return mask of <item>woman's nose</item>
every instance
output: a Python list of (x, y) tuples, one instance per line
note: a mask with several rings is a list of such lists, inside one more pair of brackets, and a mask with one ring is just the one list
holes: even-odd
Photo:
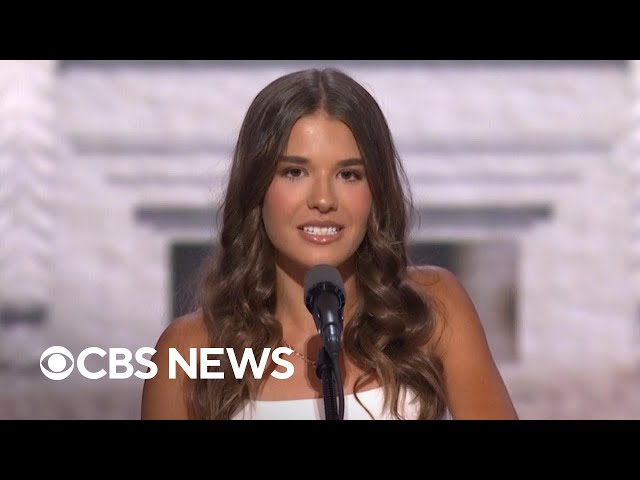
[(337, 198), (331, 183), (331, 180), (319, 179), (313, 183), (307, 199), (308, 207), (312, 209), (316, 208), (323, 212), (337, 209)]

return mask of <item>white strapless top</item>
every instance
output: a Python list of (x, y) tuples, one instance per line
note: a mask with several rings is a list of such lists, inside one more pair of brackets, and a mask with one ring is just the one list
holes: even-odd
[[(313, 398), (311, 399), (301, 399), (278, 401), (261, 400), (247, 403), (244, 408), (235, 414), (231, 419), (238, 420), (319, 420), (324, 419), (324, 398)], [(358, 398), (367, 408), (376, 419), (387, 420), (396, 419), (388, 412), (383, 412), (383, 387), (358, 392)], [(344, 395), (345, 401), (344, 420), (368, 420), (372, 418), (356, 399), (354, 394)], [(400, 413), (407, 419), (417, 419), (418, 404), (411, 402), (413, 395), (400, 396)], [(443, 419), (449, 416), (445, 415)]]

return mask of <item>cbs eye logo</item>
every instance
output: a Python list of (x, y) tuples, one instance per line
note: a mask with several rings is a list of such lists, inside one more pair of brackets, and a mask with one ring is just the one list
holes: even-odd
[[(72, 372), (74, 365), (74, 360), (70, 351), (62, 346), (53, 346), (46, 349), (42, 354), (40, 360), (40, 367), (43, 374), (50, 379), (55, 380), (61, 380), (67, 378)], [(68, 362), (70, 365), (64, 369)]]

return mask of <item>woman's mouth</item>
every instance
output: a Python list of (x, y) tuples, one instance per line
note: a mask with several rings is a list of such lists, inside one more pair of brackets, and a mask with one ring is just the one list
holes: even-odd
[(343, 227), (331, 226), (327, 227), (321, 226), (304, 225), (306, 226), (299, 227), (298, 229), (303, 239), (316, 244), (322, 244), (320, 245), (331, 243), (342, 237)]

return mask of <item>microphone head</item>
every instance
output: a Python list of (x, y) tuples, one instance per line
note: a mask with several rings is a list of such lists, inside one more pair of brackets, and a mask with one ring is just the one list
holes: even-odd
[(341, 276), (338, 270), (333, 266), (325, 264), (313, 266), (306, 274), (304, 282), (304, 296), (306, 305), (310, 312), (312, 312), (313, 306), (313, 298), (315, 294), (321, 291), (329, 291), (335, 294), (340, 301), (340, 307), (342, 308), (345, 302), (344, 291), (344, 284)]

